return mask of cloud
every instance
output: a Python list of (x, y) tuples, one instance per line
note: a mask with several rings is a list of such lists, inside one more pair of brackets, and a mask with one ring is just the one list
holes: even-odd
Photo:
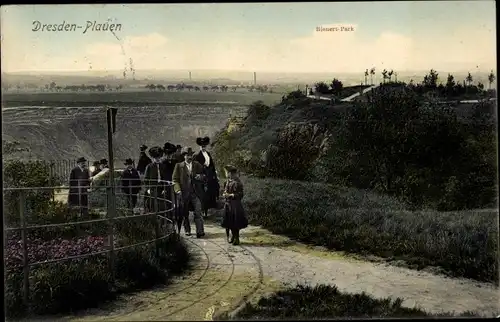
[(405, 67), (409, 60), (413, 41), (409, 37), (392, 32), (384, 32), (377, 37), (367, 41), (360, 38), (358, 32), (359, 25), (343, 23), (341, 24), (330, 24), (321, 26), (326, 31), (313, 30), (309, 36), (290, 40), (279, 52), (275, 53), (273, 59), (276, 65), (284, 69), (292, 67), (297, 71), (312, 72), (357, 72), (373, 66), (391, 65), (393, 69)]
[(153, 33), (141, 36), (125, 37), (122, 41), (110, 42), (105, 42), (93, 43), (86, 46), (84, 53), (84, 59), (91, 65), (93, 69), (106, 69), (110, 70), (123, 69), (125, 65), (129, 65), (129, 60), (132, 59), (134, 68), (139, 69), (161, 68), (161, 64), (172, 50), (168, 45), (169, 41), (166, 37), (158, 33)]
[[(440, 70), (463, 70), (474, 68), (478, 65), (494, 68), (496, 61), (496, 36), (494, 26), (483, 26), (476, 28), (450, 27), (450, 32), (441, 36), (419, 32), (408, 34), (387, 30), (371, 38), (362, 37), (363, 25), (344, 23), (321, 25), (331, 31), (311, 30), (308, 36), (292, 39), (284, 39), (270, 34), (259, 38), (248, 36), (242, 31), (233, 30), (213, 38), (187, 39), (175, 40), (162, 33), (154, 33), (125, 37), (121, 41), (97, 42), (84, 45), (73, 54), (69, 52), (51, 53), (44, 50), (44, 44), (38, 41), (16, 41), (15, 30), (10, 31), (2, 28), (2, 69), (7, 61), (9, 70), (48, 70), (88, 70), (91, 65), (94, 70), (121, 70), (126, 66), (130, 67), (129, 61), (131, 57), (135, 69), (215, 69), (238, 70), (316, 72), (350, 72), (361, 73), (367, 68), (403, 70), (421, 70), (433, 68)], [(352, 31), (342, 31), (343, 26), (345, 30), (352, 27)]]

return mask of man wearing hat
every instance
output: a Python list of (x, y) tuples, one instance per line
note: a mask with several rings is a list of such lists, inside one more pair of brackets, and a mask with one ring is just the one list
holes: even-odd
[(157, 197), (156, 201), (158, 202), (156, 210), (161, 211), (162, 206), (160, 201), (163, 199), (164, 189), (163, 190), (164, 181), (163, 183), (162, 173), (165, 173), (164, 165), (162, 162), (162, 157), (164, 153), (163, 148), (156, 146), (149, 149), (149, 154), (152, 158), (152, 162), (146, 166), (145, 170), (144, 179), (144, 183), (146, 188), (145, 199), (145, 207), (146, 211), (151, 212), (155, 211), (155, 203), (154, 197)]
[(83, 157), (81, 157), (76, 160), (77, 166), (72, 169), (70, 173), (68, 203), (69, 207), (80, 207), (80, 212), (82, 217), (88, 217), (89, 208), (88, 195), (88, 189), (90, 185), (90, 171), (86, 168), (87, 164), (87, 160)]
[(134, 163), (132, 159), (128, 158), (125, 162), (126, 169), (122, 171), (122, 192), (126, 195), (127, 201), (127, 205), (133, 214), (133, 210), (136, 206), (138, 197), (137, 195), (141, 189), (141, 181), (140, 176), (137, 170), (133, 167), (133, 163)]
[[(174, 170), (172, 179), (174, 184), (174, 190), (178, 199), (178, 203), (180, 206), (181, 218), (184, 223), (184, 229), (187, 236), (191, 235), (191, 229), (189, 221), (189, 212), (190, 206), (194, 211), (194, 219), (196, 227), (196, 234), (198, 239), (205, 235), (204, 230), (204, 224), (202, 214), (202, 207), (201, 200), (203, 200), (204, 190), (204, 175), (203, 166), (198, 162), (193, 160), (193, 150), (185, 146), (182, 150), (184, 161), (176, 164)], [(178, 229), (180, 230), (181, 222), (178, 220)]]
[(146, 151), (148, 147), (146, 145), (142, 145), (140, 148), (140, 155), (137, 167), (137, 171), (142, 175), (144, 175), (147, 165), (151, 163), (152, 162), (151, 158), (150, 158), (146, 155)]
[(184, 161), (184, 157), (182, 155), (182, 146), (180, 145), (176, 145), (176, 149), (177, 149), (175, 153), (175, 158), (176, 158), (178, 162), (182, 162)]
[(94, 161), (93, 164), (92, 171), (91, 175), (92, 177), (96, 175), (101, 171), (100, 166), (100, 162), (98, 161)]
[(217, 208), (217, 201), (219, 197), (220, 186), (217, 175), (214, 161), (210, 153), (206, 149), (210, 142), (210, 137), (200, 137), (196, 139), (196, 143), (200, 146), (200, 151), (194, 155), (194, 160), (198, 162), (203, 166), (206, 179), (206, 192), (202, 201), (203, 209), (205, 217), (208, 215), (208, 209)]

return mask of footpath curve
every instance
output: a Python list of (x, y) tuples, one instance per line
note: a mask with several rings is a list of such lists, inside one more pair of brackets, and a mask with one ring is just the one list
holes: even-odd
[(389, 265), (382, 262), (368, 261), (315, 247), (303, 245), (282, 236), (274, 235), (262, 228), (251, 226), (242, 231), (241, 246), (234, 246), (227, 243), (223, 229), (212, 223), (206, 223), (206, 235), (205, 239), (185, 238), (194, 258), (194, 269), (188, 274), (177, 278), (168, 286), (121, 296), (120, 299), (101, 308), (88, 310), (76, 315), (61, 317), (66, 321), (171, 320), (210, 320), (221, 314), (230, 314), (247, 301), (254, 301), (263, 295), (276, 290), (285, 284), (308, 283), (312, 285), (319, 284), (335, 284), (342, 292), (357, 293), (365, 292), (378, 298), (385, 297), (399, 297), (404, 299), (403, 306), (417, 306), (429, 312), (436, 313), (447, 311), (459, 313), (468, 310), (491, 316), (500, 315), (499, 302), (499, 290), (494, 285), (465, 279), (451, 278)]

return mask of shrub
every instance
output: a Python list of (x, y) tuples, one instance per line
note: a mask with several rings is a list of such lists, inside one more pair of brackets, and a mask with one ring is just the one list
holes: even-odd
[(266, 174), (272, 177), (279, 178), (297, 179), (298, 180), (305, 179), (308, 175), (313, 163), (323, 151), (328, 134), (325, 130), (316, 125), (308, 124), (290, 124), (279, 132), (276, 143), (268, 147), (266, 151), (265, 162)]
[[(495, 185), (494, 178), (496, 172), (494, 160), (494, 130), (491, 126), (475, 124), (474, 127), (484, 129), (483, 135), (477, 135), (472, 127), (459, 121), (454, 110), (429, 102), (425, 102), (413, 93), (382, 88), (371, 95), (370, 103), (356, 103), (340, 124), (340, 138), (332, 146), (330, 157), (338, 163), (338, 155), (346, 155), (345, 151), (352, 151), (348, 158), (343, 158), (340, 169), (331, 161), (332, 169), (340, 171), (339, 176), (348, 176), (347, 184), (354, 187), (374, 189), (380, 192), (395, 195), (410, 203), (416, 208), (428, 207), (440, 210), (470, 209), (489, 205), (494, 202)], [(454, 176), (457, 180), (457, 185), (451, 186)], [(464, 198), (467, 193), (471, 198)]]
[[(147, 287), (160, 283), (165, 283), (171, 275), (181, 272), (186, 268), (189, 260), (189, 254), (184, 244), (177, 237), (173, 236), (160, 242), (160, 258), (155, 257), (155, 245), (150, 245), (117, 251), (114, 272), (116, 283), (112, 283), (108, 260), (106, 255), (95, 255), (85, 258), (35, 266), (30, 271), (30, 298), (31, 312), (37, 314), (46, 314), (61, 313), (84, 308), (96, 306), (103, 301), (111, 299), (118, 293)], [(34, 261), (55, 258), (60, 258), (104, 250), (104, 239), (100, 237), (89, 237), (71, 241), (63, 240), (41, 243), (30, 248), (30, 260)], [(14, 316), (22, 314), (26, 310), (22, 303), (22, 269), (18, 267), (20, 259), (18, 241), (11, 241), (6, 253), (13, 257), (8, 262), (6, 268), (6, 303), (8, 316)]]
[(254, 121), (264, 120), (269, 116), (271, 111), (269, 106), (265, 105), (262, 101), (256, 101), (249, 106), (247, 113), (247, 120), (251, 123), (256, 122)]
[[(113, 297), (118, 293), (166, 282), (171, 275), (182, 272), (187, 266), (189, 261), (189, 254), (186, 247), (176, 236), (172, 235), (159, 241), (140, 246), (131, 245), (155, 238), (156, 217), (149, 216), (145, 217), (126, 218), (127, 209), (118, 209), (115, 224), (115, 247), (126, 247), (116, 251), (116, 258), (113, 270), (115, 277), (113, 284), (107, 255), (103, 254), (51, 263), (40, 263), (30, 268), (30, 308), (32, 312), (38, 314), (62, 312), (93, 306)], [(104, 222), (86, 224), (57, 226), (29, 229), (27, 234), (29, 263), (33, 264), (38, 262), (88, 254), (106, 250), (109, 223)], [(19, 231), (8, 231), (6, 241), (6, 298), (7, 312), (9, 316), (22, 315), (26, 310), (22, 302), (23, 278), (23, 246)], [(39, 193), (31, 191), (26, 194), (31, 201), (27, 217), (28, 225), (57, 224), (78, 221), (79, 211), (69, 208), (63, 203), (51, 200), (52, 193)], [(11, 169), (9, 178), (21, 185), (44, 186), (49, 180), (43, 163), (28, 163), (37, 171), (34, 176), (27, 173), (28, 180), (24, 178), (19, 168), (26, 167), (21, 161), (16, 169)], [(20, 208), (13, 190), (8, 199), (10, 206), (4, 213), (4, 217), (12, 219), (11, 227), (20, 223), (12, 214)], [(89, 214), (91, 219), (100, 218), (100, 214), (91, 210)], [(93, 196), (102, 201), (102, 192), (96, 190)]]
[[(17, 160), (5, 163), (3, 172), (4, 182), (4, 187), (9, 188), (48, 187), (56, 186), (60, 186), (60, 181), (51, 174), (50, 167), (48, 163), (40, 161), (33, 161), (25, 162)], [(4, 191), (4, 215), (5, 221), (7, 225), (18, 225), (20, 221), (19, 204), (19, 197), (22, 192), (25, 197), (25, 206), (26, 216), (33, 216), (37, 213), (44, 213), (48, 211), (50, 202), (54, 195), (54, 191), (50, 189), (33, 189), (29, 190), (8, 190)]]
[[(248, 304), (237, 314), (237, 318), (242, 320), (267, 319), (286, 320), (342, 318), (389, 318), (442, 316), (455, 316), (451, 313), (431, 314), (417, 308), (407, 308), (402, 306), (403, 300), (399, 298), (395, 299), (388, 298), (382, 299), (377, 299), (365, 293), (358, 294), (340, 293), (336, 286), (325, 285), (309, 286), (298, 285), (276, 292), (269, 296), (261, 298), (256, 305)], [(480, 316), (474, 312), (464, 312), (459, 316)]]
[(495, 224), (497, 216), (495, 212), (457, 212), (441, 213), (434, 211), (406, 211), (405, 205), (393, 198), (360, 190), (334, 187), (327, 184), (280, 180), (244, 178), (245, 196), (244, 203), (251, 223), (265, 227), (274, 233), (286, 235), (304, 242), (327, 247), (331, 249), (362, 254), (373, 254), (391, 260), (400, 259), (406, 261), (412, 268), (422, 268), (428, 266), (436, 266), (455, 276), (472, 278), (482, 281), (498, 281), (497, 256), (497, 247), (498, 225)]

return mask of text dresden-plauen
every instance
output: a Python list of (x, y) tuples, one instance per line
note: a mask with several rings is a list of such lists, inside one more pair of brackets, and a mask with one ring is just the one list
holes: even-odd
[(33, 26), (32, 31), (36, 32), (40, 31), (59, 32), (72, 32), (83, 29), (83, 35), (88, 31), (110, 31), (112, 32), (117, 31), (121, 31), (122, 25), (108, 22), (102, 23), (97, 23), (97, 21), (87, 21), (84, 26), (77, 24), (71, 24), (64, 21), (59, 24), (45, 24), (37, 20), (33, 21)]

